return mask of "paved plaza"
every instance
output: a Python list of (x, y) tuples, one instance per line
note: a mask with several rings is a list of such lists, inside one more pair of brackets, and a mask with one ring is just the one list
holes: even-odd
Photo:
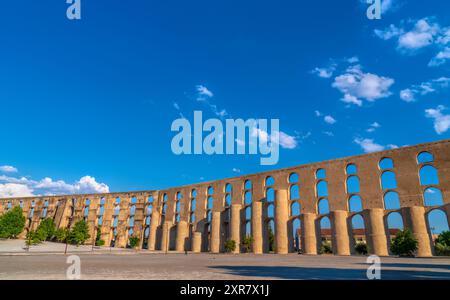
[[(366, 257), (320, 256), (306, 256), (293, 254), (287, 255), (275, 255), (267, 254), (263, 255), (243, 254), (239, 255), (181, 254), (150, 253), (146, 251), (137, 252), (132, 250), (114, 250), (109, 253), (109, 248), (96, 249), (91, 253), (92, 247), (84, 246), (77, 249), (70, 248), (69, 254), (75, 254), (80, 257), (82, 279), (154, 279), (163, 280), (167, 279), (182, 280), (235, 280), (302, 279), (343, 280), (347, 279), (358, 280), (366, 279), (367, 264)], [(17, 248), (20, 241), (9, 241), (7, 246), (4, 241), (0, 241), (0, 279), (66, 279), (66, 272), (69, 265), (66, 263), (67, 257), (61, 251), (64, 245), (52, 244), (47, 244), (35, 247), (31, 252), (20, 251), (14, 252), (5, 252), (13, 246)], [(382, 279), (390, 280), (395, 279), (419, 280), (426, 279), (450, 279), (450, 258), (400, 258), (388, 257), (382, 259)]]

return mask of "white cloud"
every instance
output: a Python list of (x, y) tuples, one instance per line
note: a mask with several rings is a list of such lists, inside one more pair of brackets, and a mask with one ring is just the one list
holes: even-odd
[(329, 124), (331, 124), (331, 125), (336, 123), (337, 122), (336, 119), (335, 120), (332, 116), (328, 115), (324, 117), (324, 121)]
[(265, 131), (258, 128), (253, 128), (252, 132), (252, 136), (254, 137), (258, 136), (259, 140), (263, 143), (267, 143), (269, 141), (272, 143), (278, 144), (284, 149), (294, 149), (296, 148), (298, 144), (297, 137), (291, 136), (281, 131), (280, 132), (276, 131), (271, 135), (269, 134)]
[(174, 102), (173, 105), (176, 110), (180, 110), (180, 107), (178, 103)]
[(7, 183), (5, 184), (0, 184), (0, 198), (9, 198), (22, 197), (26, 197), (33, 196), (33, 190), (28, 187), (27, 185), (14, 183)]
[(423, 96), (432, 93), (436, 93), (441, 89), (449, 87), (450, 83), (450, 78), (444, 77), (436, 79), (421, 83), (421, 84), (411, 86), (410, 88), (405, 89), (400, 92), (400, 97), (403, 101), (408, 102), (412, 102), (417, 101), (417, 95)]
[(311, 73), (316, 75), (321, 78), (330, 78), (332, 77), (335, 70), (336, 70), (336, 66), (335, 65), (331, 65), (331, 66), (325, 68), (321, 68), (317, 67), (315, 69), (311, 71)]
[(329, 131), (323, 131), (323, 134), (329, 136), (330, 137), (334, 137), (334, 133)]
[(445, 48), (445, 49), (441, 51), (429, 62), (429, 66), (432, 67), (436, 67), (444, 64), (448, 61), (446, 60), (450, 60), (450, 48), (448, 47)]
[(0, 184), (5, 195), (8, 193), (16, 195), (10, 197), (23, 197), (35, 195), (50, 195), (73, 194), (86, 194), (105, 193), (109, 193), (109, 187), (103, 183), (98, 183), (94, 177), (88, 176), (84, 176), (78, 181), (72, 184), (67, 183), (62, 180), (55, 181), (51, 178), (47, 177), (39, 181), (37, 181), (23, 177), (18, 178), (6, 176), (0, 176)]
[[(397, 48), (401, 53), (415, 54), (418, 50), (429, 47), (437, 48), (439, 51), (429, 63), (429, 67), (435, 67), (444, 64), (450, 57), (450, 51), (448, 47), (446, 47), (450, 42), (450, 27), (443, 27), (436, 22), (433, 18), (429, 17), (414, 21), (402, 21), (400, 27), (398, 27), (392, 24), (387, 28), (383, 30), (375, 30), (375, 35), (384, 40), (397, 39)], [(407, 26), (412, 24), (412, 28), (407, 29)]]
[(381, 125), (377, 122), (373, 122), (375, 123), (370, 124), (369, 128), (365, 131), (370, 132), (372, 132), (377, 131), (375, 130), (381, 127)]
[(197, 93), (197, 97), (196, 100), (200, 102), (202, 102), (209, 106), (209, 107), (213, 113), (217, 116), (221, 118), (223, 118), (228, 115), (228, 112), (224, 109), (219, 109), (217, 105), (214, 104), (210, 101), (213, 96), (214, 98), (214, 95), (212, 91), (211, 91), (206, 87), (202, 85), (197, 85), (196, 88)]
[(316, 110), (315, 113), (316, 116), (318, 117), (322, 116), (322, 113), (320, 111)]
[(386, 147), (376, 143), (375, 143), (373, 139), (363, 139), (357, 138), (353, 141), (357, 144), (360, 145), (364, 152), (369, 153), (381, 151), (383, 151), (385, 148)]
[(444, 106), (440, 105), (437, 108), (433, 109), (429, 109), (425, 110), (425, 116), (434, 120), (434, 128), (437, 134), (442, 134), (446, 132), (447, 132), (450, 127), (450, 114), (444, 114), (443, 111), (447, 109)]
[(208, 88), (202, 85), (197, 85), (196, 87), (199, 97), (197, 99), (198, 101), (202, 101), (207, 98), (212, 98), (214, 95)]
[(241, 170), (238, 168), (233, 168), (232, 171), (236, 173), (241, 173)]
[(394, 83), (393, 79), (369, 73), (363, 73), (361, 65), (356, 65), (348, 68), (344, 74), (336, 77), (332, 85), (335, 88), (344, 94), (342, 101), (360, 106), (362, 105), (361, 98), (371, 102), (375, 101), (379, 99), (388, 97), (392, 94), (389, 90)]
[(18, 171), (18, 169), (12, 166), (4, 165), (6, 166), (0, 166), (0, 172), (7, 173), (17, 173)]

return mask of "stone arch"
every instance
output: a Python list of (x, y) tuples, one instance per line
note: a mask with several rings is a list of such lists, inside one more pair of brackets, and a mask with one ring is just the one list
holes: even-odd
[(434, 166), (430, 165), (425, 165), (421, 167), (419, 172), (420, 182), (422, 186), (439, 185), (439, 178), (437, 169)]
[(318, 198), (327, 197), (328, 195), (328, 186), (327, 181), (323, 180), (320, 180), (316, 185), (316, 194)]
[(349, 212), (362, 212), (363, 210), (363, 205), (361, 197), (358, 195), (352, 195), (349, 199), (348, 204), (348, 208)]
[(316, 177), (317, 180), (326, 179), (326, 170), (322, 168), (318, 169), (317, 169), (315, 173)]
[(396, 211), (397, 212), (392, 212), (387, 215), (386, 218), (385, 225), (386, 223), (386, 234), (388, 245), (389, 253), (390, 251), (390, 247), (392, 239), (395, 237), (398, 232), (399, 231), (404, 229), (404, 223), (403, 218), (401, 213)]
[(319, 215), (325, 215), (329, 214), (330, 210), (329, 209), (329, 201), (325, 198), (320, 200), (319, 199), (317, 206), (317, 210)]
[(395, 174), (393, 171), (384, 171), (381, 176), (381, 185), (383, 190), (389, 190), (396, 189), (397, 187), (396, 175)]
[(353, 175), (357, 174), (357, 166), (354, 164), (348, 164), (346, 168), (346, 174), (349, 175)]
[(401, 204), (399, 196), (397, 192), (393, 191), (389, 191), (385, 193), (383, 198), (385, 210), (394, 210), (399, 209), (401, 208)]
[(364, 218), (363, 214), (354, 214), (351, 218), (350, 223), (351, 233), (350, 231), (351, 243), (351, 253), (356, 253), (356, 251), (355, 247), (360, 243), (366, 243), (367, 245), (367, 238), (366, 240), (367, 233), (366, 231)]
[(290, 206), (290, 216), (300, 216), (301, 212), (301, 206), (299, 202), (297, 201), (293, 201)]
[(434, 157), (430, 152), (424, 151), (420, 153), (419, 153), (417, 157), (417, 162), (420, 164), (430, 163), (434, 162)]
[(349, 194), (355, 194), (360, 193), (360, 182), (359, 177), (355, 175), (352, 175), (348, 177), (346, 182), (347, 192)]
[(438, 208), (430, 210), (427, 214), (427, 221), (428, 229), (431, 235), (432, 242), (434, 243), (434, 242), (438, 235), (445, 231), (449, 231), (449, 227), (447, 215), (445, 211), (439, 208)]
[(394, 162), (391, 158), (385, 157), (380, 160), (379, 165), (380, 170), (392, 170), (394, 167)]
[(433, 187), (430, 187), (424, 190), (423, 196), (424, 202), (424, 206), (440, 206), (444, 205), (444, 202), (441, 190), (437, 188)]
[(266, 187), (273, 186), (274, 186), (275, 182), (275, 179), (271, 176), (267, 176), (265, 180), (265, 185)]
[(332, 237), (331, 230), (331, 222), (328, 216), (327, 216), (320, 218), (318, 221), (318, 249), (321, 249), (322, 245), (325, 243), (329, 244), (331, 249), (333, 249)]

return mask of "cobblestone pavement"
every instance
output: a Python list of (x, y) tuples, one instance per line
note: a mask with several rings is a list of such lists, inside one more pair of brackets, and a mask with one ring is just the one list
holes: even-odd
[[(244, 254), (240, 255), (185, 254), (176, 254), (150, 253), (145, 251), (115, 250), (108, 252), (109, 248), (95, 250), (93, 254), (89, 252), (92, 248), (87, 246), (69, 250), (69, 255), (78, 255), (81, 260), (81, 279), (154, 279), (163, 280), (167, 279), (186, 280), (234, 280), (249, 279), (253, 280), (276, 279), (366, 279), (367, 264), (366, 257), (312, 256), (306, 256), (293, 254), (284, 256), (271, 254), (261, 255)], [(29, 253), (23, 250), (15, 253), (7, 252), (16, 246), (19, 241), (6, 245), (4, 241), (0, 241), (0, 279), (66, 279), (66, 271), (69, 266), (66, 262), (68, 258), (60, 251), (64, 245), (49, 244), (38, 246)], [(450, 258), (400, 258), (388, 257), (382, 259), (382, 279), (450, 279)], [(48, 253), (51, 249), (55, 253)]]

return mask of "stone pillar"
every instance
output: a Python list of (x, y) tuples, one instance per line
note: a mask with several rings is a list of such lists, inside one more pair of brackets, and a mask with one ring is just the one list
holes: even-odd
[(369, 251), (379, 256), (388, 256), (389, 254), (387, 244), (387, 240), (386, 233), (384, 225), (384, 210), (377, 208), (366, 210), (367, 229), (369, 233)]
[(220, 251), (220, 229), (221, 213), (219, 212), (214, 212), (212, 213), (211, 232), (211, 237), (210, 235), (211, 241), (211, 248), (210, 248), (212, 253), (219, 253)]
[(162, 226), (162, 231), (161, 246), (161, 250), (164, 251), (169, 251), (170, 241), (170, 231), (172, 226), (172, 222), (168, 221), (165, 221)]
[(188, 226), (187, 222), (183, 221), (180, 221), (177, 225), (177, 230), (176, 247), (176, 251), (179, 252), (184, 252), (186, 249), (186, 240), (188, 237)]
[(288, 254), (288, 232), (287, 228), (288, 220), (288, 195), (287, 190), (276, 190), (275, 209), (275, 224), (276, 228), (275, 232), (276, 248), (276, 254)]
[(156, 242), (157, 230), (160, 219), (160, 214), (157, 208), (158, 207), (154, 207), (152, 213), (150, 225), (150, 231), (148, 241), (148, 250), (153, 252), (156, 248)]
[(348, 215), (347, 211), (336, 210), (331, 212), (331, 217), (333, 237), (333, 252), (338, 255), (346, 256), (350, 255), (350, 242), (348, 232), (347, 219)]
[(232, 252), (236, 254), (240, 252), (240, 232), (241, 222), (240, 218), (242, 207), (242, 205), (238, 204), (232, 204), (231, 207), (231, 240), (234, 240), (236, 243), (236, 248), (234, 252)]
[(317, 215), (312, 213), (306, 213), (301, 215), (302, 221), (301, 227), (302, 233), (302, 241), (303, 253), (309, 255), (317, 255), (317, 244), (316, 227), (316, 223)]
[(427, 223), (425, 219), (425, 207), (413, 206), (415, 207), (408, 207), (403, 209), (408, 213), (404, 214), (407, 216), (407, 226), (412, 232), (418, 241), (418, 246), (417, 255), (420, 257), (427, 257), (432, 256), (431, 241), (427, 228)]
[(262, 202), (257, 201), (253, 201), (252, 206), (252, 227), (251, 225), (253, 240), (254, 238), (253, 247), (253, 253), (256, 254), (262, 254), (263, 252), (263, 242), (262, 221)]
[(201, 251), (202, 233), (200, 232), (194, 232), (193, 237), (192, 248), (192, 252), (196, 253), (200, 253)]

